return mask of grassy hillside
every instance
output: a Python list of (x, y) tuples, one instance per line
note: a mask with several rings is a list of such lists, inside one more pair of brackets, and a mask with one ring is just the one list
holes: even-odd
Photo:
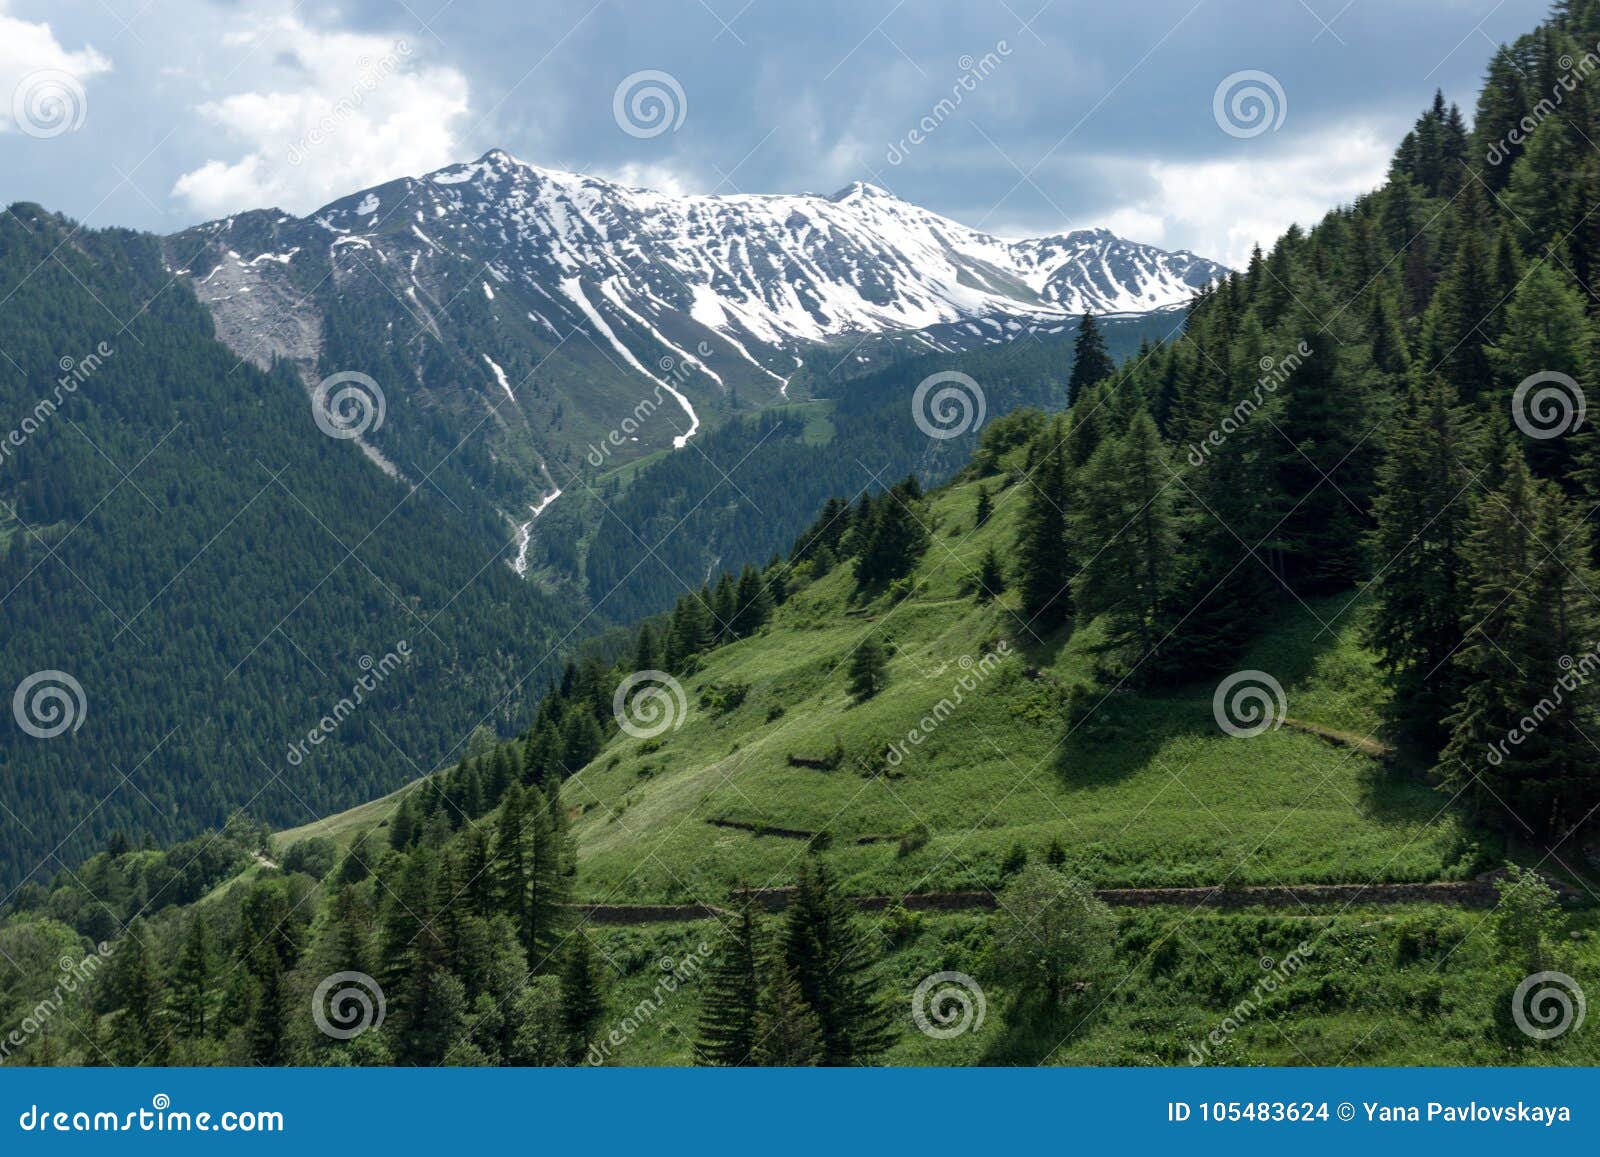
[[(858, 894), (997, 887), (1003, 859), (1015, 843), (1036, 858), (1059, 841), (1070, 869), (1102, 887), (1452, 879), (1482, 870), (1486, 859), (1433, 791), (1357, 752), (1290, 728), (1238, 739), (1221, 730), (1212, 715), (1213, 680), (1161, 694), (1113, 690), (1083, 726), (1065, 735), (1062, 721), (1073, 687), (1091, 687), (1095, 630), (1078, 630), (1067, 644), (1019, 632), (1010, 593), (985, 606), (970, 593), (984, 550), (1007, 551), (1016, 536), (1017, 503), (1000, 489), (993, 518), (973, 528), (978, 488), (1002, 488), (999, 476), (966, 481), (932, 497), (934, 535), (909, 598), (854, 605), (848, 566), (801, 586), (762, 634), (713, 651), (684, 685), (689, 708), (680, 728), (650, 740), (620, 735), (602, 755), (567, 782), (563, 798), (578, 812), (579, 897), (610, 902), (715, 900), (736, 882), (786, 883), (807, 841), (716, 825), (726, 823), (832, 834), (831, 857)], [(1348, 595), (1284, 615), (1238, 665), (1272, 673), (1285, 688), (1291, 717), (1364, 736), (1375, 729), (1383, 696), (1359, 637), (1360, 604), (1342, 614)], [(887, 688), (857, 705), (847, 690), (849, 657), (871, 635), (892, 646)], [(941, 701), (960, 701), (920, 744), (904, 742)], [(839, 744), (845, 757), (833, 771), (789, 766), (790, 757), (823, 759)], [(923, 825), (932, 836), (923, 848), (902, 855), (897, 841)], [(898, 740), (906, 754), (892, 767), (874, 758)], [(747, 689), (736, 709), (718, 709), (730, 689)]]

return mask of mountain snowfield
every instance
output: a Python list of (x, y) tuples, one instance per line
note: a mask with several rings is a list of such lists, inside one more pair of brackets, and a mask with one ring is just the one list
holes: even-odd
[[(859, 181), (834, 195), (671, 195), (527, 164), (497, 149), (474, 161), (354, 193), (300, 220), (277, 214), (270, 242), (251, 221), (247, 237), (235, 236), (250, 214), (191, 230), (225, 244), (241, 281), (270, 276), (311, 246), (325, 250), (331, 261), (383, 265), (426, 328), (439, 323), (441, 310), (431, 308), (418, 261), (463, 260), (481, 263), (473, 282), (491, 308), (517, 288), (518, 317), (545, 339), (560, 342), (581, 330), (624, 370), (672, 391), (693, 427), (695, 409), (679, 388), (689, 378), (726, 390), (731, 380), (753, 378), (779, 399), (810, 347), (865, 337), (903, 334), (933, 349), (959, 349), (1010, 338), (1030, 328), (1057, 329), (1079, 314), (1138, 314), (1180, 306), (1226, 268), (1187, 251), (1170, 252), (1124, 240), (1100, 228), (1011, 242), (974, 230)], [(510, 392), (497, 369), (495, 383)]]
[[(1010, 242), (966, 227), (860, 181), (834, 195), (668, 195), (521, 163), (498, 149), (475, 162), (440, 169), (419, 182), (434, 189), (435, 216), (452, 223), (465, 219), (503, 239), (509, 250), (502, 272), (523, 262), (551, 261), (564, 273), (563, 294), (585, 313), (593, 306), (577, 279), (588, 278), (606, 303), (638, 324), (667, 310), (681, 311), (716, 333), (770, 347), (822, 342), (848, 334), (917, 329), (977, 319), (1053, 321), (1080, 314), (1140, 313), (1175, 306), (1226, 270), (1187, 251), (1172, 253), (1122, 240), (1102, 229)], [(356, 231), (381, 207), (369, 193), (352, 211), (336, 205), (318, 216)]]

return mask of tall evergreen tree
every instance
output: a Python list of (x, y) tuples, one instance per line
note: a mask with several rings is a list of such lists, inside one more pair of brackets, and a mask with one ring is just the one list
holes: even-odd
[(875, 991), (869, 972), (874, 962), (869, 940), (851, 901), (840, 891), (832, 873), (820, 858), (802, 863), (793, 900), (786, 916), (785, 959), (794, 972), (804, 1001), (815, 1012), (822, 1041), (821, 1064), (835, 1066), (865, 1064), (886, 1050), (892, 1039), (892, 1012)]
[(1068, 387), (1069, 400), (1077, 400), (1086, 388), (1110, 377), (1115, 372), (1115, 365), (1106, 348), (1105, 342), (1092, 314), (1086, 312), (1082, 317), (1074, 348), (1073, 362)]
[[(1045, 443), (1030, 475), (1023, 480), (1024, 501), (1017, 547), (1017, 571), (1022, 613), (1030, 633), (1041, 638), (1065, 622), (1072, 613), (1070, 583), (1074, 572), (1067, 544), (1069, 490), (1059, 425), (1053, 424), (1044, 434)], [(1067, 415), (1070, 422), (1076, 416), (1076, 408)]]
[(746, 889), (734, 895), (731, 923), (724, 930), (711, 966), (701, 984), (702, 994), (695, 1054), (698, 1064), (735, 1066), (750, 1064), (757, 1039), (757, 1019), (762, 990), (759, 963), (762, 950), (755, 900)]
[(1460, 617), (1464, 593), (1460, 558), (1476, 497), (1473, 465), (1479, 447), (1469, 439), (1453, 388), (1441, 377), (1412, 389), (1381, 466), (1374, 508), (1375, 527), (1369, 539), (1376, 606), (1369, 635), (1393, 687), (1393, 718), (1404, 732), (1436, 751), (1444, 739), (1442, 720), (1454, 711), (1462, 687), (1458, 668), (1448, 661), (1460, 643)]
[(796, 973), (781, 953), (766, 963), (755, 1021), (751, 1063), (765, 1067), (809, 1067), (821, 1063), (824, 1051), (820, 1024), (816, 1015), (806, 1003)]
[(1129, 667), (1139, 666), (1156, 645), (1175, 582), (1173, 566), (1177, 537), (1172, 513), (1174, 476), (1165, 461), (1165, 451), (1152, 418), (1141, 410), (1124, 437), (1103, 442), (1082, 477), (1079, 502), (1069, 530), (1075, 540), (1096, 543), (1098, 547), (1073, 582), (1073, 597), (1080, 614), (1108, 616), (1108, 646), (1125, 650)]

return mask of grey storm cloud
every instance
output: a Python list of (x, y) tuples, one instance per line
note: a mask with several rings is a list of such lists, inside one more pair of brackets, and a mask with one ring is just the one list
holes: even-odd
[[(457, 0), (441, 9), (371, 0), (341, 6), (335, 19), (299, 13), (307, 37), (359, 33), (405, 41), (409, 63), (458, 71), (471, 95), (447, 133), (459, 160), (500, 145), (525, 160), (694, 192), (830, 191), (861, 178), (957, 219), (1002, 233), (1041, 232), (1107, 221), (1172, 218), (1162, 243), (1238, 248), (1199, 216), (1184, 223), (1172, 204), (1206, 165), (1283, 169), (1278, 180), (1300, 183), (1308, 204), (1324, 203), (1330, 184), (1306, 158), (1348, 134), (1367, 133), (1366, 150), (1347, 164), (1349, 182), (1377, 163), (1374, 141), (1391, 145), (1439, 87), (1469, 113), (1492, 47), (1542, 20), (1546, 0), (1409, 0), (1405, 5), (1358, 0), (1146, 0), (1122, 4), (1068, 0), (813, 0), (803, 5), (764, 0)], [(279, 92), (317, 56), (288, 43), (258, 52), (251, 38), (291, 14), (288, 4), (190, 0), (121, 11), (95, 0), (0, 0), (6, 18), (48, 23), (62, 47), (92, 46), (115, 66), (86, 85), (90, 111), (79, 131), (46, 142), (0, 131), (0, 197), (38, 201), (96, 224), (176, 229), (198, 216), (194, 204), (172, 194), (177, 179), (212, 162), (236, 165), (251, 147), (235, 125), (197, 110), (240, 92)], [(1277, 79), (1287, 106), (1281, 128), (1246, 140), (1218, 129), (1212, 98), (1221, 78), (1248, 69)], [(686, 107), (679, 127), (648, 136), (620, 131), (612, 113), (619, 83), (645, 70), (674, 78)], [(329, 169), (327, 181), (353, 179), (348, 171)], [(296, 174), (308, 190), (320, 174)]]

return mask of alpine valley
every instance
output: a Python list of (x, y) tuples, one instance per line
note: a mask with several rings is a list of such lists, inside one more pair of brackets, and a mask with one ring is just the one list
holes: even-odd
[[(1574, 70), (1600, 38), (1600, 0), (1560, 0), (1543, 25), (1494, 52), (1471, 118), (1438, 91), (1396, 143), (1376, 187), (1279, 236), (1237, 271), (1092, 232), (1003, 242), (859, 184), (834, 195), (670, 197), (521, 164), (503, 152), (349, 195), (303, 218), (258, 209), (169, 236), (86, 230), (28, 203), (0, 217), (0, 413), (23, 415), (0, 463), (0, 686), (17, 688), (0, 748), (5, 904), (1, 922), (0, 1061), (44, 1065), (1591, 1065), (1600, 1057), (1581, 988), (1600, 972), (1600, 534), (1600, 437), (1584, 406), (1600, 375), (1600, 69)], [(1513, 1115), (1504, 1097), (1465, 1105), (1471, 1120)]]
[[(981, 382), (988, 414), (1061, 403), (1079, 313), (1094, 311), (1116, 355), (1181, 326), (1183, 304), (1222, 267), (1092, 232), (1004, 243), (861, 184), (833, 196), (670, 197), (523, 164), (496, 150), (474, 162), (352, 193), (303, 218), (257, 209), (164, 238), (86, 230), (35, 205), (17, 205), (0, 225), (4, 413), (28, 418), (0, 476), (8, 676), (14, 685), (38, 670), (70, 673), (90, 704), (67, 751), (13, 731), (4, 740), (0, 803), (18, 822), (0, 854), (0, 885), (49, 878), (121, 831), (164, 843), (218, 825), (236, 808), (286, 824), (387, 791), (459, 755), (473, 736), (521, 727), (566, 646), (665, 607), (717, 568), (761, 561), (787, 546), (829, 493), (856, 493), (913, 471), (935, 483), (962, 465), (975, 436), (931, 439), (910, 420), (911, 387), (934, 371), (962, 370)], [(370, 692), (396, 708), (385, 722), (355, 718), (293, 761), (289, 756), (365, 671), (404, 639), (411, 656)], [(365, 423), (326, 437), (315, 412), (350, 374), (367, 383)]]

